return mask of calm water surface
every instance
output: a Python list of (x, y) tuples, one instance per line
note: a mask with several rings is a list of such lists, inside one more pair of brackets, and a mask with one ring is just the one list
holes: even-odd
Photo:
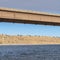
[(1, 45), (0, 48), (0, 60), (60, 60), (60, 45), (6, 45), (8, 46)]

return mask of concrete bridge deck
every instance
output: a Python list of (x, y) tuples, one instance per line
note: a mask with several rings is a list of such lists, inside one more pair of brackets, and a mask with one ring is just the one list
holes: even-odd
[(60, 26), (60, 14), (54, 14), (41, 12), (32, 11), (28, 10), (30, 11), (24, 10), (19, 10), (6, 8), (0, 8), (0, 22), (9, 22), (18, 23), (22, 23), (33, 24), (37, 24), (50, 25), (56, 25)]

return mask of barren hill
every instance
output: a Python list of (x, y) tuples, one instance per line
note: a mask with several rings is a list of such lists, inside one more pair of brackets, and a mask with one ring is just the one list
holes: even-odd
[(0, 44), (23, 44), (21, 45), (26, 44), (30, 44), (28, 45), (33, 44), (60, 44), (60, 38), (56, 37), (52, 37), (42, 36), (20, 36), (22, 35), (18, 36), (20, 35), (16, 36), (4, 35), (0, 35)]

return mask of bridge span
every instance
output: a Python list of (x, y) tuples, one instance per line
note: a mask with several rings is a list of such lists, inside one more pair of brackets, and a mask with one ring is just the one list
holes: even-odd
[(42, 12), (39, 12), (27, 10), (19, 10), (6, 8), (0, 8), (0, 22), (9, 22), (18, 23), (22, 23), (33, 24), (37, 24), (50, 25), (56, 25), (60, 26), (60, 14), (55, 14)]

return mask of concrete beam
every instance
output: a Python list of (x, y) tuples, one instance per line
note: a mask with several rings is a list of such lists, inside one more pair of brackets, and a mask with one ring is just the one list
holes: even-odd
[(21, 23), (33, 24), (37, 24), (50, 25), (56, 25), (60, 26), (60, 14), (54, 14), (41, 12), (30, 11), (29, 9), (29, 11), (25, 10), (20, 10), (12, 9), (4, 8), (0, 8), (0, 22), (8, 22)]

